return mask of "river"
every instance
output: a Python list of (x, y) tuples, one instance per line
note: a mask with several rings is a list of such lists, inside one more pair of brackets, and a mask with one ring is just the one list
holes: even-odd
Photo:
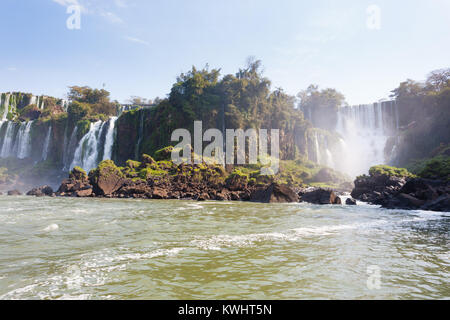
[(415, 211), (387, 210), (363, 204), (357, 207), (343, 206), (318, 206), (303, 204), (261, 204), (234, 202), (209, 202), (15, 197), (0, 196), (0, 299), (413, 299), (450, 299), (450, 213)]

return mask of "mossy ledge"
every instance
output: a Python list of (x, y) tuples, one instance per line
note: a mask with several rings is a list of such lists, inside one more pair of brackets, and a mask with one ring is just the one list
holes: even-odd
[[(317, 189), (305, 189), (306, 185), (303, 179), (311, 179), (324, 169), (310, 164), (307, 169), (302, 161), (296, 162), (283, 163), (280, 173), (270, 176), (265, 176), (260, 174), (262, 166), (260, 164), (230, 167), (225, 168), (218, 164), (209, 164), (204, 162), (192, 165), (184, 164), (177, 165), (171, 161), (169, 157), (173, 147), (168, 147), (155, 152), (154, 157), (145, 154), (141, 155), (141, 161), (128, 160), (124, 166), (117, 166), (115, 162), (108, 160), (102, 162), (87, 175), (81, 168), (74, 168), (70, 174), (68, 179), (64, 180), (56, 193), (57, 196), (125, 198), (162, 199), (186, 199), (202, 201), (209, 200), (214, 200), (268, 202), (299, 202), (304, 195)], [(336, 199), (336, 195), (331, 189), (322, 189), (320, 202), (312, 197), (304, 197), (314, 203), (341, 204)]]

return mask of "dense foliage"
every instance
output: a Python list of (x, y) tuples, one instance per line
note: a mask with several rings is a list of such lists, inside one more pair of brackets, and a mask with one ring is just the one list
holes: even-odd
[(91, 119), (106, 119), (110, 116), (113, 116), (117, 114), (117, 103), (111, 102), (110, 99), (110, 93), (103, 89), (94, 89), (87, 87), (72, 86), (69, 89), (68, 97), (71, 102), (68, 108), (69, 119), (75, 121), (88, 118)]
[(337, 123), (337, 114), (338, 108), (345, 104), (345, 98), (343, 94), (331, 88), (320, 90), (317, 85), (311, 85), (305, 90), (300, 92), (297, 96), (300, 100), (299, 106), (308, 118), (316, 126), (323, 129), (334, 130)]
[[(134, 123), (136, 128), (143, 126), (144, 136), (139, 152), (152, 154), (157, 150), (166, 146), (170, 143), (171, 133), (177, 128), (185, 128), (193, 132), (194, 121), (202, 120), (204, 130), (211, 128), (226, 129), (246, 129), (250, 128), (275, 129), (281, 129), (281, 153), (283, 158), (294, 158), (296, 153), (294, 138), (298, 132), (303, 137), (307, 128), (312, 126), (303, 119), (303, 114), (295, 105), (295, 97), (288, 95), (281, 89), (271, 90), (271, 81), (262, 75), (260, 61), (251, 60), (245, 69), (241, 69), (234, 75), (229, 74), (221, 77), (219, 69), (211, 69), (207, 66), (200, 70), (194, 67), (188, 72), (180, 74), (169, 95), (151, 110), (143, 110), (130, 113), (127, 117)], [(120, 136), (133, 136), (130, 126), (119, 119), (118, 128)], [(131, 148), (127, 154), (121, 154), (118, 158), (122, 163), (133, 156)]]
[(393, 91), (392, 97), (396, 99), (399, 109), (402, 130), (398, 153), (397, 165), (406, 165), (413, 159), (418, 159), (429, 158), (432, 154), (434, 150), (442, 145), (449, 146), (450, 142), (450, 69), (444, 69), (432, 72), (424, 83), (408, 80), (400, 84), (400, 86)]

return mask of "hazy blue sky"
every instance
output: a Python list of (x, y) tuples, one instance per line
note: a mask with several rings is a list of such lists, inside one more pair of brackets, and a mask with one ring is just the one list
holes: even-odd
[[(288, 93), (295, 94), (312, 83), (325, 87), (333, 87), (344, 93), (350, 104), (368, 103), (387, 97), (390, 91), (407, 78), (424, 79), (429, 71), (450, 66), (450, 0), (371, 1), (357, 0), (352, 1), (212, 0), (0, 0), (0, 91), (23, 91), (63, 97), (69, 85), (87, 85), (100, 88), (105, 83), (113, 98), (123, 101), (134, 95), (150, 98), (167, 95), (178, 74), (195, 66), (201, 67), (208, 63), (212, 67), (220, 67), (224, 73), (234, 73), (245, 64), (246, 58), (252, 55), (263, 61), (265, 73), (273, 82), (273, 87), (283, 87)], [(80, 30), (69, 30), (66, 26), (66, 5), (79, 3), (83, 8)], [(366, 27), (368, 5), (377, 5), (381, 10), (381, 30), (373, 30)]]

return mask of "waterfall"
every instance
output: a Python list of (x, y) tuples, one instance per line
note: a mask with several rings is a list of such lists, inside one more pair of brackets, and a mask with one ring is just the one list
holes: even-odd
[(76, 166), (80, 167), (87, 171), (91, 170), (97, 166), (98, 154), (98, 147), (99, 138), (103, 124), (103, 121), (99, 121), (90, 124), (90, 128), (88, 133), (81, 139), (75, 152), (73, 161), (71, 165), (71, 170)]
[(76, 148), (72, 162), (70, 166), (70, 170), (76, 166), (79, 166), (88, 172), (93, 169), (96, 168), (100, 160), (110, 159), (112, 155), (112, 149), (114, 142), (114, 138), (115, 124), (117, 120), (117, 117), (112, 117), (109, 121), (105, 122), (99, 121), (90, 124), (90, 128), (87, 134), (81, 139)]
[(108, 130), (106, 134), (104, 149), (104, 153), (103, 160), (111, 160), (112, 156), (112, 150), (114, 142), (115, 124), (118, 118), (119, 117), (112, 117), (109, 121), (109, 125)]
[(34, 121), (28, 121), (30, 122), (26, 122), (22, 123), (19, 129), (15, 143), (14, 148), (14, 153), (18, 159), (24, 159), (30, 156), (31, 152), (31, 129), (33, 122)]
[(317, 133), (315, 133), (315, 146), (316, 158), (316, 162), (319, 164), (321, 164), (321, 153), (319, 144), (318, 137)]
[(44, 142), (43, 149), (42, 157), (42, 161), (46, 161), (48, 157), (48, 154), (50, 145), (52, 129), (52, 126), (50, 125), (48, 130), (46, 138)]
[(140, 125), (138, 134), (138, 139), (135, 150), (135, 159), (139, 159), (140, 157), (140, 153), (139, 155), (140, 149), (140, 147), (143, 139), (144, 123), (144, 110), (140, 110), (141, 114), (140, 119)]
[(12, 148), (14, 143), (15, 125), (14, 122), (8, 121), (7, 123), (7, 127), (4, 139), (3, 144), (0, 155), (1, 158), (6, 158), (10, 157), (12, 152)]
[(73, 158), (77, 142), (77, 136), (78, 130), (77, 126), (75, 126), (70, 137), (68, 145), (66, 142), (67, 142), (67, 128), (66, 126), (66, 130), (64, 142), (63, 165), (64, 163), (63, 171), (67, 171), (70, 170), (70, 166), (73, 160)]
[(334, 159), (332, 154), (330, 150), (327, 147), (326, 152), (326, 165), (331, 168), (334, 168), (335, 166)]
[(340, 107), (338, 114), (338, 118), (336, 130), (342, 137), (344, 141), (341, 144), (346, 146), (345, 150), (342, 150), (335, 164), (337, 169), (347, 173), (354, 177), (361, 174), (366, 173), (371, 166), (387, 163), (384, 153), (384, 149), (389, 136), (396, 135), (398, 127), (398, 117), (396, 109), (396, 104), (391, 102), (382, 102), (366, 105)]

